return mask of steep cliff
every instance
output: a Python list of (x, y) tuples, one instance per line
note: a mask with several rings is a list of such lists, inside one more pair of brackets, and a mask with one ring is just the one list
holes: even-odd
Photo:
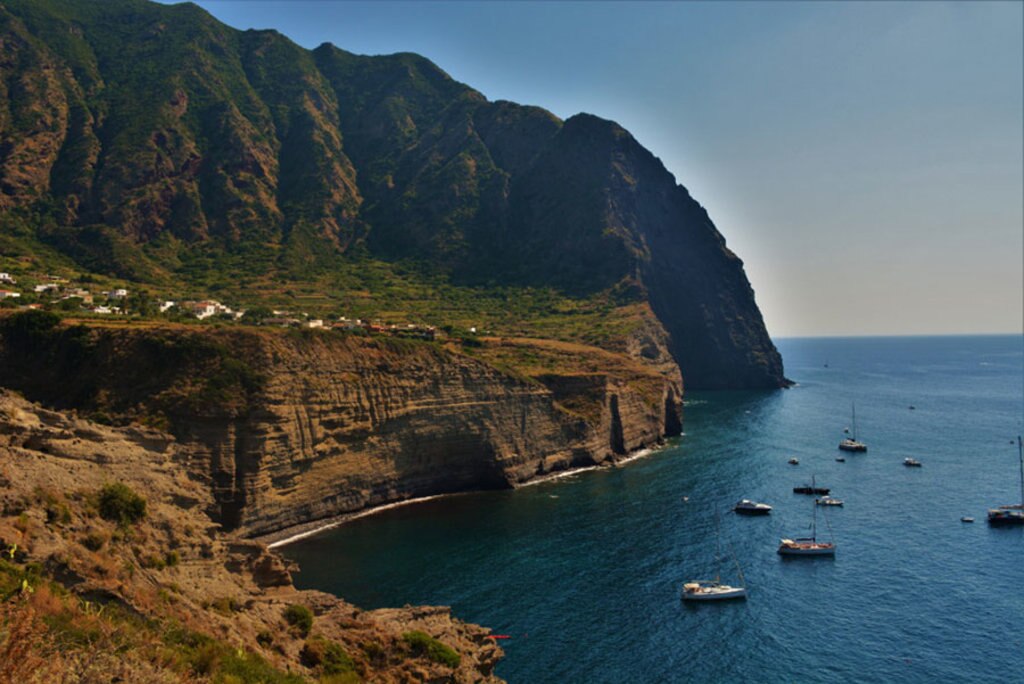
[[(236, 31), (191, 4), (168, 6), (137, 0), (5, 0), (0, 7), (0, 233), (27, 234), (65, 252), (86, 268), (144, 282), (209, 287), (244, 299), (255, 280), (280, 297), (280, 281), (307, 283), (351, 284), (351, 292), (377, 294), (389, 288), (364, 274), (364, 260), (371, 257), (420, 279), (404, 303), (443, 298), (438, 282), (465, 289), (462, 298), (473, 298), (486, 288), (508, 288), (514, 298), (529, 288), (550, 288), (569, 298), (650, 307), (670, 337), (668, 347), (691, 388), (779, 387), (785, 383), (781, 360), (768, 336), (743, 269), (703, 209), (655, 158), (618, 125), (586, 114), (563, 121), (541, 108), (490, 101), (419, 55), (359, 56), (326, 44), (308, 52), (274, 31)], [(523, 315), (542, 319), (548, 312), (537, 307)]]
[[(14, 316), (1, 323), (0, 367), (4, 383), (53, 406), (78, 409), (105, 420), (141, 421), (170, 430), (182, 446), (178, 455), (186, 469), (211, 487), (216, 503), (215, 517), (229, 527), (253, 536), (371, 506), (432, 494), (513, 486), (537, 476), (575, 466), (607, 463), (679, 431), (682, 387), (677, 370), (655, 337), (639, 341), (649, 356), (633, 358), (583, 346), (528, 340), (492, 340), (475, 351), (475, 357), (436, 344), (308, 331), (304, 334), (241, 328), (206, 331), (172, 328), (132, 329), (65, 327), (31, 323), (33, 316)], [(545, 363), (529, 368), (514, 358), (524, 350)]]
[[(177, 464), (186, 448), (167, 434), (137, 427), (119, 429), (97, 424), (72, 414), (50, 411), (0, 390), (0, 633), (0, 680), (7, 682), (263, 682), (269, 684), (301, 684), (305, 682), (501, 682), (492, 672), (502, 653), (484, 628), (459, 621), (442, 607), (410, 607), (364, 612), (338, 598), (314, 591), (297, 591), (290, 580), (294, 567), (259, 543), (223, 533), (203, 511), (213, 501), (209, 489), (185, 476)], [(450, 649), (447, 660), (434, 657), (416, 645), (428, 640)], [(127, 518), (117, 504), (136, 496), (144, 503)], [(120, 498), (102, 494), (113, 484), (123, 487)]]

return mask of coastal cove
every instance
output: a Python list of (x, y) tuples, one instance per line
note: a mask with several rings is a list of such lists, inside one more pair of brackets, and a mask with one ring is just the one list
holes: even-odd
[[(481, 494), (486, 492), (470, 490), (419, 497), (392, 502), (337, 516), (328, 519), (308, 522), (254, 538), (272, 550), (322, 533), (358, 519), (375, 515), (397, 508), (419, 504), (443, 498)], [(518, 484), (513, 488), (521, 488), (538, 485), (573, 476), (589, 471), (620, 467), (663, 449), (664, 445), (653, 448), (640, 448), (615, 461), (594, 465), (572, 467), (542, 475)]]
[[(1024, 653), (1016, 627), (1024, 610), (1023, 530), (990, 528), (983, 523), (986, 508), (1016, 500), (1016, 447), (1009, 442), (1022, 430), (1024, 359), (1020, 336), (979, 337), (789, 339), (778, 342), (795, 388), (772, 392), (686, 393), (683, 437), (627, 467), (592, 470), (518, 489), (448, 497), (386, 510), (281, 547), (279, 551), (300, 564), (297, 586), (333, 592), (364, 608), (409, 604), (451, 605), (457, 615), (510, 636), (497, 674), (511, 682), (732, 681), (756, 672), (759, 681), (1001, 681), (1024, 668)], [(743, 604), (688, 607), (678, 600), (683, 580), (715, 576), (713, 510), (725, 511), (745, 496), (776, 507), (767, 519), (722, 516), (722, 541), (736, 553), (751, 595)], [(790, 492), (813, 477), (847, 505), (826, 514), (839, 549), (834, 561), (785, 561), (774, 553), (779, 537), (805, 533), (813, 499)], [(857, 406), (858, 432), (870, 451), (835, 461), (853, 401)], [(906, 456), (922, 461), (921, 469), (902, 467)], [(723, 580), (736, 577), (730, 562), (722, 567)], [(972, 525), (958, 522), (966, 514), (980, 521)], [(1008, 643), (998, 648), (992, 636), (1001, 634)]]

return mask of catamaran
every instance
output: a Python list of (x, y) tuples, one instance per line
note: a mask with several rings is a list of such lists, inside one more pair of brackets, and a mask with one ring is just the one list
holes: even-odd
[(1021, 504), (1012, 504), (1000, 506), (996, 508), (988, 510), (988, 523), (991, 525), (1024, 525), (1024, 446), (1022, 446), (1022, 439), (1019, 435), (1017, 440), (1018, 446), (1020, 464)]
[(838, 449), (853, 452), (867, 452), (867, 445), (857, 440), (857, 438), (855, 404), (852, 404), (852, 424), (853, 428), (852, 435), (843, 439), (839, 444)]

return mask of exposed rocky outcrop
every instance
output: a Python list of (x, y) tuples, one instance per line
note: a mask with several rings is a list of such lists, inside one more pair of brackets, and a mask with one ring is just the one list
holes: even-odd
[[(244, 534), (260, 535), (316, 520), (415, 497), (470, 490), (505, 488), (565, 468), (608, 463), (679, 431), (682, 388), (677, 370), (654, 338), (636, 342), (652, 357), (639, 360), (580, 345), (524, 340), (492, 340), (479, 350), (478, 358), (433, 344), (310, 331), (306, 334), (248, 329), (201, 331), (175, 328), (119, 329), (62, 327), (28, 332), (7, 324), (0, 360), (5, 383), (39, 400), (104, 416), (162, 425), (178, 439), (175, 459), (213, 491), (216, 519)], [(500, 355), (524, 350), (552, 361), (544, 370), (498, 370)]]
[[(309, 647), (329, 641), (341, 645), (350, 662), (346, 666), (366, 682), (499, 682), (492, 672), (503, 653), (488, 636), (488, 629), (458, 621), (442, 607), (410, 607), (364, 612), (334, 596), (292, 587), (290, 564), (259, 543), (223, 533), (204, 512), (213, 503), (211, 490), (186, 476), (179, 464), (188, 448), (166, 433), (142, 428), (117, 429), (87, 421), (71, 413), (49, 411), (5, 391), (0, 393), (0, 593), (13, 583), (14, 599), (3, 594), (0, 654), (18, 653), (20, 662), (3, 662), (1, 672), (17, 672), (20, 665), (35, 671), (19, 681), (144, 682), (208, 681), (226, 655), (205, 638), (226, 644), (235, 662), (253, 664), (258, 657), (303, 679), (263, 679), (252, 673), (246, 681), (315, 681), (324, 670), (309, 658)], [(122, 482), (146, 500), (145, 518), (126, 526), (107, 521), (97, 511), (96, 495), (105, 484)], [(455, 651), (461, 657), (457, 666), (440, 663), (409, 647), (405, 634), (422, 631)], [(309, 636), (289, 626), (284, 616), (289, 605), (307, 606), (314, 615)], [(31, 644), (15, 644), (18, 626), (34, 616), (44, 616)], [(47, 579), (59, 584), (78, 600), (71, 601), (45, 591)], [(242, 681), (220, 677), (215, 681)]]

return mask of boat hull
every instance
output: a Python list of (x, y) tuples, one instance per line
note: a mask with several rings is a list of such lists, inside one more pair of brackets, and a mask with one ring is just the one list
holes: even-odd
[(994, 526), (1001, 526), (1024, 525), (1024, 511), (990, 511), (988, 514), (988, 524)]
[(835, 545), (831, 543), (822, 543), (811, 540), (791, 540), (785, 539), (780, 542), (778, 554), (785, 556), (835, 556)]
[(866, 452), (867, 450), (866, 445), (860, 444), (850, 444), (840, 443), (838, 447), (841, 450), (849, 452)]
[(758, 509), (750, 508), (740, 508), (738, 507), (733, 509), (736, 514), (750, 516), (761, 516), (770, 514), (771, 508)]
[(682, 600), (687, 601), (721, 601), (742, 599), (746, 599), (746, 592), (745, 588), (739, 587), (718, 587), (720, 588), (705, 589), (694, 592), (688, 591), (684, 589), (682, 596)]

